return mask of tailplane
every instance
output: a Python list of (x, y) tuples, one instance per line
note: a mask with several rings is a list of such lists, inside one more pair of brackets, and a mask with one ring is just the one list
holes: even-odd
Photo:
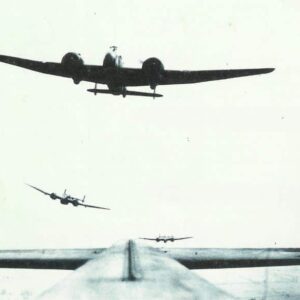
[(94, 89), (88, 89), (87, 91), (95, 94), (95, 95), (99, 93), (105, 94), (122, 95), (125, 97), (128, 95), (133, 96), (137, 96), (152, 97), (154, 98), (159, 97), (163, 97), (163, 95), (162, 94), (152, 93), (143, 92), (135, 91), (129, 91), (127, 90), (122, 93), (118, 94), (115, 94), (115, 92), (109, 90), (103, 89), (98, 89), (92, 88)]

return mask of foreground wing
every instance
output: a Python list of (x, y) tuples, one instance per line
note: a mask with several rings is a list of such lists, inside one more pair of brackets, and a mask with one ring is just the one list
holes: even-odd
[(44, 194), (49, 196), (51, 194), (49, 193), (48, 193), (36, 187), (29, 184), (27, 184), (28, 186)]
[(139, 239), (147, 240), (156, 241), (156, 238), (148, 238), (140, 237)]
[(230, 248), (170, 248), (160, 249), (169, 256), (181, 263), (189, 269), (203, 269), (226, 268), (258, 267), (271, 266), (279, 266), (300, 265), (300, 248), (264, 248), (260, 249), (242, 248), (228, 249)]
[(0, 268), (16, 268), (39, 269), (59, 269), (72, 270), (77, 268), (89, 260), (98, 256), (104, 249), (99, 248), (97, 249), (56, 249), (44, 250), (40, 249), (36, 250), (0, 250)]
[(42, 293), (37, 299), (48, 300), (68, 299), (111, 300), (123, 299), (124, 300), (141, 299), (145, 300), (156, 299), (170, 299), (174, 300), (191, 299), (197, 299), (232, 300), (237, 299), (215, 285), (203, 279), (168, 257), (157, 251), (148, 247), (141, 246), (133, 241), (124, 243), (120, 243), (102, 252), (99, 257), (88, 262), (81, 267), (67, 275), (64, 279), (52, 287)]
[(101, 207), (97, 206), (84, 204), (80, 203), (78, 203), (78, 205), (90, 208), (102, 209), (106, 210), (110, 210), (110, 208)]

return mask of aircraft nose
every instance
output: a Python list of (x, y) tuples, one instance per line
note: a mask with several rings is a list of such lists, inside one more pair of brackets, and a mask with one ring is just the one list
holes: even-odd
[(106, 54), (103, 61), (103, 67), (111, 67), (115, 66), (115, 55), (113, 55), (113, 54), (109, 52), (109, 53)]

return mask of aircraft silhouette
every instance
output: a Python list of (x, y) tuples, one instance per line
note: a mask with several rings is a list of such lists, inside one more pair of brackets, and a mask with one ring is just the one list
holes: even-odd
[(73, 197), (67, 194), (65, 189), (64, 192), (61, 197), (55, 193), (49, 193), (42, 190), (36, 187), (29, 184), (26, 184), (30, 187), (48, 196), (53, 200), (60, 200), (60, 203), (64, 205), (72, 204), (74, 207), (81, 206), (91, 208), (99, 209), (110, 210), (110, 208), (101, 207), (92, 205), (85, 204), (85, 196), (81, 199)]
[[(96, 87), (86, 90), (95, 94), (101, 93), (105, 94), (120, 95), (124, 97), (128, 95), (134, 96), (159, 97), (163, 95), (155, 93), (157, 85), (169, 85), (195, 83), (240, 77), (267, 73), (272, 72), (275, 68), (239, 69), (217, 70), (185, 71), (171, 70), (165, 70), (164, 66), (158, 58), (154, 57), (149, 58), (144, 61), (141, 68), (123, 68), (122, 56), (116, 54), (117, 46), (112, 46), (110, 51), (105, 55), (102, 66), (96, 65), (86, 65), (81, 57), (79, 53), (70, 52), (64, 55), (60, 63), (36, 61), (12, 56), (0, 55), (0, 62), (13, 65), (42, 73), (63, 77), (72, 78), (74, 83), (78, 84), (82, 81), (94, 82)], [(126, 90), (128, 86), (150, 86), (154, 93)], [(97, 83), (108, 85), (108, 89), (97, 89)]]
[(163, 241), (162, 242), (166, 243), (170, 241), (171, 242), (173, 242), (179, 240), (190, 239), (193, 237), (187, 237), (175, 238), (174, 236), (170, 236), (160, 235), (158, 237), (154, 238), (148, 238), (142, 237), (138, 239), (140, 239), (154, 241), (159, 242)]

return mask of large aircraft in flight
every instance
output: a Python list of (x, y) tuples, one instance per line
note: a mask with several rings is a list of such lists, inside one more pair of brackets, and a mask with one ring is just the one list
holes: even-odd
[[(39, 295), (37, 300), (78, 300), (82, 299), (89, 300), (109, 299), (113, 300), (120, 299), (126, 300), (137, 299), (172, 299), (227, 300), (242, 299), (230, 294), (219, 286), (204, 279), (189, 270), (204, 269), (237, 268), (287, 266), (300, 265), (300, 248), (233, 248), (155, 248), (146, 246), (139, 242), (131, 240), (116, 244), (109, 248), (77, 249), (61, 249), (11, 250), (0, 250), (0, 268), (51, 269), (75, 270), (62, 280)], [(281, 293), (279, 299), (295, 299), (287, 291)], [(256, 295), (252, 294), (245, 299), (257, 299)], [(287, 289), (290, 279), (288, 275), (285, 281)], [(299, 291), (296, 287), (297, 296)], [(270, 299), (265, 297), (259, 299)], [(276, 278), (277, 283), (280, 278)], [(243, 287), (245, 291), (245, 282)]]
[[(72, 78), (74, 83), (78, 84), (82, 81), (86, 81), (95, 83), (95, 87), (87, 90), (95, 94), (100, 93), (127, 96), (127, 95), (138, 96), (162, 97), (162, 95), (156, 93), (156, 86), (161, 85), (188, 84), (247, 76), (263, 74), (271, 72), (275, 69), (273, 68), (241, 69), (215, 70), (187, 71), (169, 70), (165, 70), (163, 63), (158, 58), (152, 57), (145, 60), (142, 64), (142, 68), (123, 68), (122, 57), (116, 53), (117, 47), (112, 45), (111, 50), (105, 55), (102, 66), (96, 65), (86, 65), (80, 55), (74, 52), (70, 52), (64, 55), (60, 63), (36, 61), (12, 56), (0, 55), (0, 62), (6, 63), (42, 73), (63, 77)], [(133, 86), (150, 86), (154, 93), (127, 90), (127, 87)], [(97, 89), (97, 83), (107, 85), (109, 89)]]
[(183, 237), (177, 238), (171, 235), (171, 236), (164, 235), (160, 235), (155, 238), (151, 238), (141, 237), (140, 239), (152, 241), (161, 242), (167, 243), (168, 242), (172, 242), (180, 240), (190, 239), (193, 237)]
[(110, 210), (110, 208), (101, 207), (92, 205), (85, 204), (85, 196), (81, 199), (68, 195), (65, 189), (62, 195), (63, 196), (58, 195), (55, 193), (50, 193), (43, 191), (43, 190), (29, 184), (26, 184), (30, 187), (48, 196), (53, 200), (59, 200), (61, 204), (66, 205), (71, 204), (76, 207), (79, 206), (98, 209)]

